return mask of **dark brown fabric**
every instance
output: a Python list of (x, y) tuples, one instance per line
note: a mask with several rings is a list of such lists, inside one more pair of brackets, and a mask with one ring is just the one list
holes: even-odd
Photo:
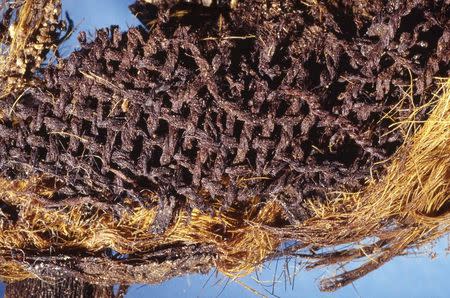
[(74, 278), (69, 277), (65, 278), (61, 278), (52, 283), (38, 279), (29, 279), (19, 282), (12, 283), (7, 285), (5, 294), (5, 298), (73, 298), (89, 298), (93, 297), (100, 298), (111, 298), (115, 297), (112, 286), (101, 286), (79, 281)]
[[(396, 106), (402, 95), (400, 86), (407, 86), (414, 79), (414, 99), (416, 106), (432, 92), (432, 77), (449, 75), (449, 46), (448, 5), (441, 1), (390, 1), (388, 5), (376, 0), (361, 5), (348, 1), (325, 1), (313, 6), (304, 5), (301, 1), (242, 1), (234, 11), (224, 6), (207, 8), (191, 4), (157, 12), (158, 19), (149, 29), (131, 29), (123, 34), (116, 28), (99, 31), (93, 42), (85, 43), (85, 35), (81, 35), (82, 48), (56, 67), (49, 67), (42, 74), (46, 86), (29, 91), (14, 105), (12, 117), (6, 116), (0, 124), (0, 169), (6, 176), (17, 177), (46, 173), (58, 177), (62, 186), (54, 197), (56, 202), (86, 195), (111, 204), (121, 203), (127, 196), (145, 204), (144, 195), (153, 192), (159, 196), (161, 209), (172, 210), (178, 203), (208, 209), (209, 199), (220, 200), (224, 206), (259, 195), (263, 200), (279, 197), (298, 220), (308, 216), (301, 206), (306, 198), (325, 199), (328, 192), (341, 189), (359, 190), (372, 170), (381, 169), (375, 163), (390, 157), (404, 140), (400, 132), (390, 132), (391, 121), (382, 117), (395, 107), (402, 116), (409, 114), (414, 107), (408, 99), (402, 107)], [(15, 99), (0, 102), (2, 110), (9, 111)], [(171, 211), (161, 221), (162, 227), (170, 223)], [(179, 17), (177, 10), (187, 10), (189, 14)]]

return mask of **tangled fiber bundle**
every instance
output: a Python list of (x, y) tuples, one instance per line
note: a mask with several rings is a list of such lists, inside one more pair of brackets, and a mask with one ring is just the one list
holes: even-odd
[[(178, 4), (156, 11), (151, 32), (134, 28), (123, 34), (116, 29), (99, 31), (95, 40), (89, 44), (81, 34), (82, 49), (57, 65), (43, 69), (38, 89), (32, 76), (55, 39), (41, 47), (36, 60), (24, 71), (15, 71), (31, 88), (21, 94), (8, 82), (4, 99), (0, 104), (3, 111), (0, 126), (1, 177), (0, 182), (0, 276), (10, 281), (36, 277), (53, 280), (65, 275), (100, 284), (156, 283), (180, 274), (204, 272), (213, 267), (231, 277), (246, 275), (265, 261), (306, 248), (314, 251), (302, 254), (311, 267), (348, 263), (359, 258), (368, 261), (358, 268), (323, 281), (323, 290), (334, 290), (372, 271), (391, 259), (448, 233), (448, 203), (450, 176), (450, 80), (444, 79), (435, 99), (430, 96), (433, 76), (448, 76), (450, 32), (446, 16), (450, 7), (443, 1), (395, 1), (387, 6), (375, 0), (363, 8), (350, 1), (309, 3), (276, 1), (263, 5), (256, 1), (237, 5), (235, 9)], [(33, 1), (25, 1), (15, 24), (31, 24), (29, 17)], [(294, 239), (297, 244), (288, 251), (278, 251), (281, 243)], [(405, 98), (395, 85), (410, 85)], [(196, 24), (194, 14), (205, 16), (206, 24)], [(11, 47), (6, 59), (22, 52)], [(40, 10), (57, 2), (43, 1)], [(13, 77), (3, 69), (4, 77)]]
[[(69, 266), (66, 271), (73, 270), (74, 260), (85, 274), (80, 276), (97, 283), (150, 283), (159, 282), (180, 273), (199, 271), (203, 272), (214, 264), (222, 271), (230, 274), (244, 271), (248, 273), (279, 246), (279, 240), (260, 228), (264, 226), (277, 226), (283, 223), (281, 207), (271, 203), (259, 208), (255, 207), (242, 209), (234, 208), (223, 211), (214, 216), (205, 214), (198, 210), (194, 210), (189, 214), (182, 210), (176, 217), (173, 224), (164, 234), (160, 235), (150, 232), (156, 215), (155, 208), (134, 207), (132, 211), (122, 211), (120, 219), (116, 219), (108, 212), (92, 204), (80, 202), (77, 206), (55, 210), (50, 210), (39, 203), (42, 197), (51, 196), (51, 190), (42, 187), (42, 179), (10, 182), (2, 181), (3, 204), (20, 208), (20, 218), (14, 222), (4, 220), (0, 237), (3, 254), (2, 279), (13, 280), (36, 276), (45, 276), (45, 272), (58, 273), (54, 268)], [(103, 252), (106, 247), (130, 257), (123, 259), (112, 256), (110, 260), (97, 260), (111, 267), (109, 275), (98, 268), (96, 274), (92, 273), (93, 268), (83, 269), (83, 252), (90, 253)], [(13, 251), (19, 253), (18, 257), (34, 264), (23, 268), (26, 262), (11, 271), (14, 258), (9, 254)], [(52, 252), (68, 255), (62, 258), (55, 256), (54, 264), (50, 255), (46, 261), (39, 253)], [(155, 268), (142, 276), (138, 274)], [(163, 267), (158, 258), (164, 258)], [(123, 270), (122, 274), (117, 274), (117, 270)], [(133, 265), (140, 259), (139, 266)], [(20, 249), (25, 254), (20, 257)], [(182, 265), (187, 259), (191, 261)]]
[(55, 52), (60, 39), (60, 33), (66, 29), (65, 22), (59, 20), (61, 12), (61, 3), (59, 0), (17, 1), (9, 1), (3, 0), (0, 4), (0, 12), (2, 17), (2, 21), (0, 27), (0, 41), (1, 45), (0, 66), (0, 98), (3, 98), (11, 93), (19, 93), (29, 86), (35, 85), (38, 79), (35, 75), (51, 49)]

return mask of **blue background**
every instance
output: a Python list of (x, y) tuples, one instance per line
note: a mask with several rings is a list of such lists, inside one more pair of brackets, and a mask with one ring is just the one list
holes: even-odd
[[(333, 270), (317, 270), (310, 272), (302, 271), (296, 276), (294, 286), (285, 281), (283, 275), (279, 281), (275, 276), (280, 276), (285, 261), (273, 262), (264, 266), (258, 275), (261, 281), (265, 281), (264, 286), (254, 280), (256, 274), (239, 280), (263, 295), (271, 296), (272, 290), (276, 296), (283, 297), (379, 297), (450, 297), (450, 291), (446, 287), (449, 283), (448, 273), (447, 269), (450, 268), (450, 259), (445, 257), (448, 244), (447, 239), (443, 239), (433, 248), (439, 253), (439, 257), (433, 260), (426, 255), (398, 257), (378, 270), (370, 274), (350, 285), (333, 293), (321, 293), (318, 289), (317, 283), (323, 275), (333, 274)], [(131, 287), (126, 297), (217, 297), (256, 297), (253, 293), (236, 282), (211, 272), (209, 275), (189, 275), (170, 280), (160, 285), (144, 286), (136, 285)], [(92, 37), (96, 28), (108, 27), (113, 24), (118, 24), (124, 30), (131, 26), (137, 25), (138, 21), (130, 14), (127, 7), (135, 1), (125, 0), (65, 0), (63, 3), (64, 9), (69, 11), (70, 15), (78, 29), (90, 32)], [(61, 49), (61, 55), (66, 56), (77, 47), (75, 35)], [(0, 285), (0, 298), (4, 292), (4, 285)], [(290, 262), (290, 273), (294, 271), (294, 263)]]

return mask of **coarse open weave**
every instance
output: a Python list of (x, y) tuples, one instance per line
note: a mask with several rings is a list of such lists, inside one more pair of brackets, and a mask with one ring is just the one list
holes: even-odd
[[(383, 7), (376, 0), (360, 14), (345, 7), (338, 10), (330, 3), (310, 9), (300, 4), (289, 3), (285, 9), (275, 2), (270, 9), (256, 3), (241, 3), (238, 9), (226, 12), (226, 21), (220, 33), (216, 26), (195, 24), (188, 26), (177, 20), (160, 23), (149, 33), (134, 28), (123, 34), (116, 28), (99, 31), (93, 43), (82, 42), (82, 48), (56, 67), (50, 67), (44, 71), (45, 90), (35, 89), (26, 94), (14, 105), (12, 117), (7, 117), (0, 125), (2, 161), (2, 172), (14, 175), (44, 173), (57, 176), (64, 186), (57, 193), (55, 200), (88, 195), (112, 203), (130, 197), (140, 201), (143, 192), (154, 192), (169, 205), (189, 199), (193, 206), (206, 208), (208, 199), (222, 200), (225, 205), (252, 197), (284, 197), (298, 219), (304, 216), (300, 203), (306, 198), (324, 198), (330, 190), (358, 190), (376, 163), (389, 157), (403, 141), (400, 132), (389, 132), (390, 119), (382, 119), (398, 102), (402, 85), (408, 85), (412, 77), (418, 80), (413, 94), (424, 94), (431, 85), (431, 77), (448, 73), (448, 47), (449, 29), (445, 16), (449, 6), (440, 1), (400, 1)], [(1, 102), (2, 110), (11, 110), (12, 101)], [(415, 107), (408, 101), (403, 108), (406, 115)], [(217, 19), (213, 13), (209, 20), (212, 24)]]

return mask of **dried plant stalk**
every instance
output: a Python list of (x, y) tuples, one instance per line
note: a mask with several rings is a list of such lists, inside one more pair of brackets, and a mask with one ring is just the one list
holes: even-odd
[(2, 46), (2, 51), (0, 55), (0, 99), (13, 92), (17, 93), (32, 85), (36, 84), (38, 80), (35, 76), (36, 71), (44, 61), (50, 49), (57, 45), (59, 37), (59, 31), (64, 28), (65, 24), (59, 20), (61, 13), (61, 0), (27, 0), (22, 3), (18, 1), (3, 2), (0, 7), (5, 13), (2, 20), (6, 21), (5, 26), (8, 26), (8, 34), (2, 34), (0, 42)]

